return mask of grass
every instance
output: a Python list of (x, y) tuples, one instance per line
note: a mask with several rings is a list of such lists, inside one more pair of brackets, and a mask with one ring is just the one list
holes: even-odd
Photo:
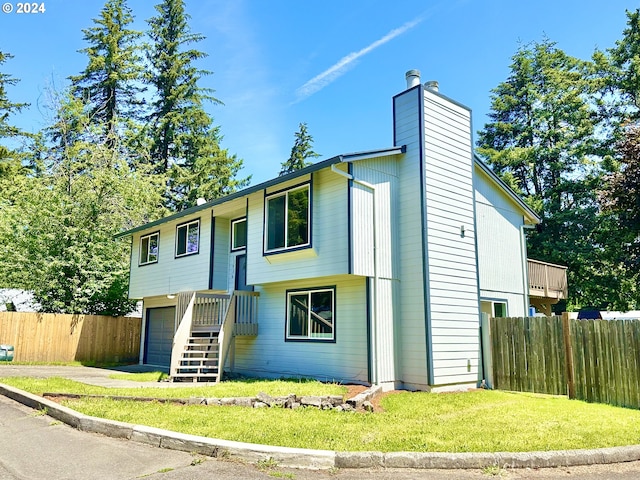
[[(404, 392), (386, 396), (381, 403), (385, 411), (373, 414), (324, 411), (311, 408), (293, 410), (279, 409), (249, 409), (241, 407), (211, 407), (96, 399), (68, 400), (63, 404), (85, 414), (197, 435), (261, 444), (343, 451), (383, 451), (478, 452), (555, 450), (610, 447), (640, 443), (640, 411), (584, 402), (546, 395), (481, 390), (464, 393), (433, 394)], [(85, 385), (63, 379), (41, 379), (7, 378), (1, 381), (39, 395), (45, 391), (120, 395), (173, 396), (254, 396), (259, 390), (274, 395), (291, 393), (302, 394), (329, 394), (344, 387), (313, 382), (279, 381), (258, 381), (224, 382), (216, 386), (172, 389), (109, 389)]]
[[(158, 398), (167, 398), (212, 397), (220, 398), (227, 397), (254, 397), (261, 391), (273, 396), (283, 396), (292, 393), (299, 395), (342, 395), (346, 393), (346, 388), (336, 384), (327, 384), (315, 381), (293, 379), (271, 380), (264, 380), (250, 379), (225, 381), (215, 385), (193, 384), (196, 386), (188, 386), (176, 388), (158, 387), (111, 388), (90, 385), (59, 377), (42, 378), (22, 377), (8, 377), (2, 378), (0, 369), (0, 382), (5, 383), (38, 395), (45, 393), (71, 393), (93, 395), (132, 396), (140, 396)], [(137, 380), (141, 374), (134, 374)], [(126, 379), (134, 379), (127, 376)]]

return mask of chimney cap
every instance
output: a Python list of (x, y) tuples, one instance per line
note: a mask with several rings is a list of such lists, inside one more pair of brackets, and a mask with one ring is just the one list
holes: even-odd
[(424, 86), (425, 88), (432, 91), (437, 92), (439, 91), (439, 84), (437, 80), (431, 80), (426, 82), (425, 81)]
[(416, 86), (420, 84), (420, 71), (415, 69), (413, 69), (406, 72), (405, 76), (407, 83), (407, 88), (411, 88)]

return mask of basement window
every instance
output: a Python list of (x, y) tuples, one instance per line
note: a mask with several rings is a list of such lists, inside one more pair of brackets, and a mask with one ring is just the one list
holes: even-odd
[(287, 303), (286, 340), (291, 341), (299, 340), (314, 341), (335, 341), (335, 287), (322, 288), (306, 290), (293, 290), (287, 291)]

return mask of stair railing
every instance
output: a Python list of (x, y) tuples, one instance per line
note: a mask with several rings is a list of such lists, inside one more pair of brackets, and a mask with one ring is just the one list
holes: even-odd
[(218, 342), (220, 346), (219, 351), (218, 375), (217, 380), (219, 383), (222, 379), (223, 373), (227, 358), (231, 341), (233, 337), (234, 327), (236, 315), (236, 303), (235, 299), (236, 297), (235, 293), (231, 296), (231, 300), (228, 304), (222, 321), (218, 338)]
[(182, 317), (173, 339), (171, 358), (170, 375), (173, 376), (177, 374), (180, 366), (180, 360), (182, 356), (182, 352), (190, 336), (191, 332), (193, 313), (194, 305), (196, 294), (193, 293)]

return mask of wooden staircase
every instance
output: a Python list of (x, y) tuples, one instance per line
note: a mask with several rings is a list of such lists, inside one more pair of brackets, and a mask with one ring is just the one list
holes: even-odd
[(219, 378), (220, 362), (220, 345), (218, 339), (218, 332), (212, 330), (204, 331), (192, 331), (191, 334), (180, 355), (178, 369), (171, 375), (172, 381), (182, 381), (186, 380), (196, 382), (203, 381), (218, 382)]
[[(178, 300), (177, 311), (181, 319), (178, 329), (175, 334), (171, 362), (171, 381), (217, 382), (221, 380), (226, 358), (234, 334), (257, 335), (257, 292), (235, 292), (231, 295), (189, 293), (181, 294)], [(235, 324), (240, 320), (240, 328), (235, 332)], [(252, 313), (247, 316), (247, 311)]]

